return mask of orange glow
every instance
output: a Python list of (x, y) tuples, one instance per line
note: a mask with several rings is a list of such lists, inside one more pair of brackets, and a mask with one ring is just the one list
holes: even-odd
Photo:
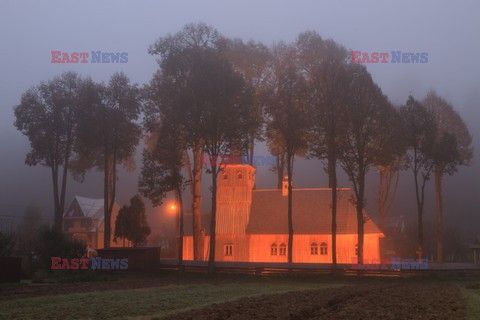
[(171, 204), (170, 206), (170, 210), (173, 211), (177, 210), (176, 209), (176, 205), (175, 204)]

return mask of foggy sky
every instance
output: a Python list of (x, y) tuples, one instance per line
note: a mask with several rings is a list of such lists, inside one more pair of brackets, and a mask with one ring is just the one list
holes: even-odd
[[(292, 41), (301, 32), (315, 29), (323, 38), (332, 38), (349, 49), (365, 52), (387, 52), (399, 50), (406, 52), (428, 52), (428, 64), (366, 64), (374, 79), (393, 103), (399, 105), (405, 102), (409, 93), (421, 100), (429, 89), (434, 89), (461, 113), (473, 134), (477, 158), (470, 168), (461, 168), (457, 175), (445, 178), (445, 223), (464, 229), (467, 241), (478, 232), (480, 199), (479, 135), (479, 119), (480, 83), (478, 79), (480, 64), (479, 20), (480, 3), (473, 1), (283, 1), (199, 1), (2, 1), (0, 6), (0, 215), (21, 215), (26, 205), (36, 204), (47, 218), (53, 216), (51, 183), (49, 169), (42, 167), (29, 167), (24, 165), (25, 154), (29, 151), (28, 139), (14, 128), (13, 107), (19, 103), (21, 94), (41, 81), (50, 79), (70, 69), (98, 81), (106, 81), (115, 71), (123, 71), (135, 82), (141, 85), (149, 81), (157, 68), (155, 58), (147, 53), (148, 46), (161, 36), (178, 31), (187, 23), (201, 21), (213, 26), (226, 36), (261, 41), (268, 45), (281, 40)], [(87, 52), (98, 50), (105, 52), (128, 52), (128, 64), (51, 64), (51, 53), (53, 49), (68, 52)], [(294, 181), (295, 187), (324, 187), (328, 183), (320, 162), (300, 160), (296, 162)], [(392, 215), (404, 215), (414, 219), (415, 213), (412, 174), (406, 171), (401, 178), (401, 187)], [(71, 181), (67, 187), (67, 205), (75, 195), (103, 198), (102, 178), (98, 172), (92, 171), (82, 185)], [(137, 192), (138, 161), (136, 170), (128, 174), (122, 170), (119, 179), (117, 201), (122, 205)], [(258, 168), (257, 188), (275, 188), (275, 175), (266, 168)], [(375, 216), (376, 175), (372, 173), (368, 180), (367, 208)], [(433, 183), (427, 186), (427, 220), (433, 219)], [(204, 205), (207, 210), (210, 194), (207, 189), (210, 178), (205, 174)], [(264, 143), (256, 146), (256, 155), (267, 155)], [(163, 209), (149, 210), (149, 218), (161, 216)], [(341, 186), (351, 186), (343, 175), (340, 180)]]

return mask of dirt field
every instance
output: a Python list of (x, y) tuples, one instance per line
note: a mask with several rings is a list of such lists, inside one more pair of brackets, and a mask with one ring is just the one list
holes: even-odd
[(480, 277), (369, 278), (363, 277), (264, 277), (219, 275), (215, 277), (200, 275), (179, 275), (166, 273), (157, 275), (138, 275), (107, 278), (101, 281), (69, 283), (29, 284), (0, 285), (0, 319), (170, 319), (214, 320), (227, 319), (322, 319), (327, 320), (340, 319), (358, 320), (447, 319), (480, 319)]
[(451, 286), (443, 285), (408, 284), (392, 285), (357, 286), (304, 291), (250, 298), (244, 298), (232, 303), (215, 304), (205, 308), (176, 315), (165, 319), (206, 319), (212, 320), (217, 319), (319, 319), (325, 320), (334, 319), (366, 319), (370, 320), (383, 319), (393, 320), (408, 319), (465, 319), (466, 315), (465, 302), (459, 289)]

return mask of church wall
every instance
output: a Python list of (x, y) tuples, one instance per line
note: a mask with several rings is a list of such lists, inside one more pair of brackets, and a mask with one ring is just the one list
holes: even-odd
[[(288, 235), (279, 234), (275, 235), (267, 234), (269, 235), (248, 235), (244, 236), (224, 235), (217, 235), (216, 252), (216, 261), (257, 262), (288, 262)], [(294, 235), (293, 251), (293, 262), (304, 263), (331, 263), (331, 235)], [(357, 234), (341, 234), (337, 236), (337, 263), (351, 264), (356, 257), (355, 250), (355, 246), (357, 243)], [(382, 234), (365, 234), (364, 258), (366, 263), (372, 262), (372, 259), (380, 260), (379, 238)], [(192, 236), (187, 236), (184, 241), (184, 260), (193, 260), (193, 251)], [(231, 256), (225, 256), (225, 245), (233, 245)], [(206, 237), (205, 245), (206, 251), (205, 259), (208, 259), (209, 237)], [(321, 254), (321, 245), (324, 241), (327, 245), (327, 254)], [(317, 254), (311, 254), (311, 243), (317, 243)], [(286, 247), (285, 255), (280, 255), (280, 245), (283, 243)], [(276, 255), (272, 255), (271, 247), (274, 242), (277, 246)]]

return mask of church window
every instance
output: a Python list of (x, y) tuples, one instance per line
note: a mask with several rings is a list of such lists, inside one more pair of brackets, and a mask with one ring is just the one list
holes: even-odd
[(286, 255), (286, 246), (283, 242), (281, 245), (280, 243), (279, 251), (279, 255), (284, 256)]
[(320, 254), (323, 255), (327, 255), (328, 253), (328, 246), (324, 241), (322, 244), (321, 242), (320, 249)]
[(277, 255), (277, 246), (274, 242), (271, 246), (271, 255)]
[(232, 256), (233, 254), (233, 245), (229, 244), (230, 245), (225, 245), (224, 248), (224, 252), (225, 256)]
[(317, 243), (312, 243), (310, 248), (311, 250), (311, 255), (318, 255), (318, 247)]

